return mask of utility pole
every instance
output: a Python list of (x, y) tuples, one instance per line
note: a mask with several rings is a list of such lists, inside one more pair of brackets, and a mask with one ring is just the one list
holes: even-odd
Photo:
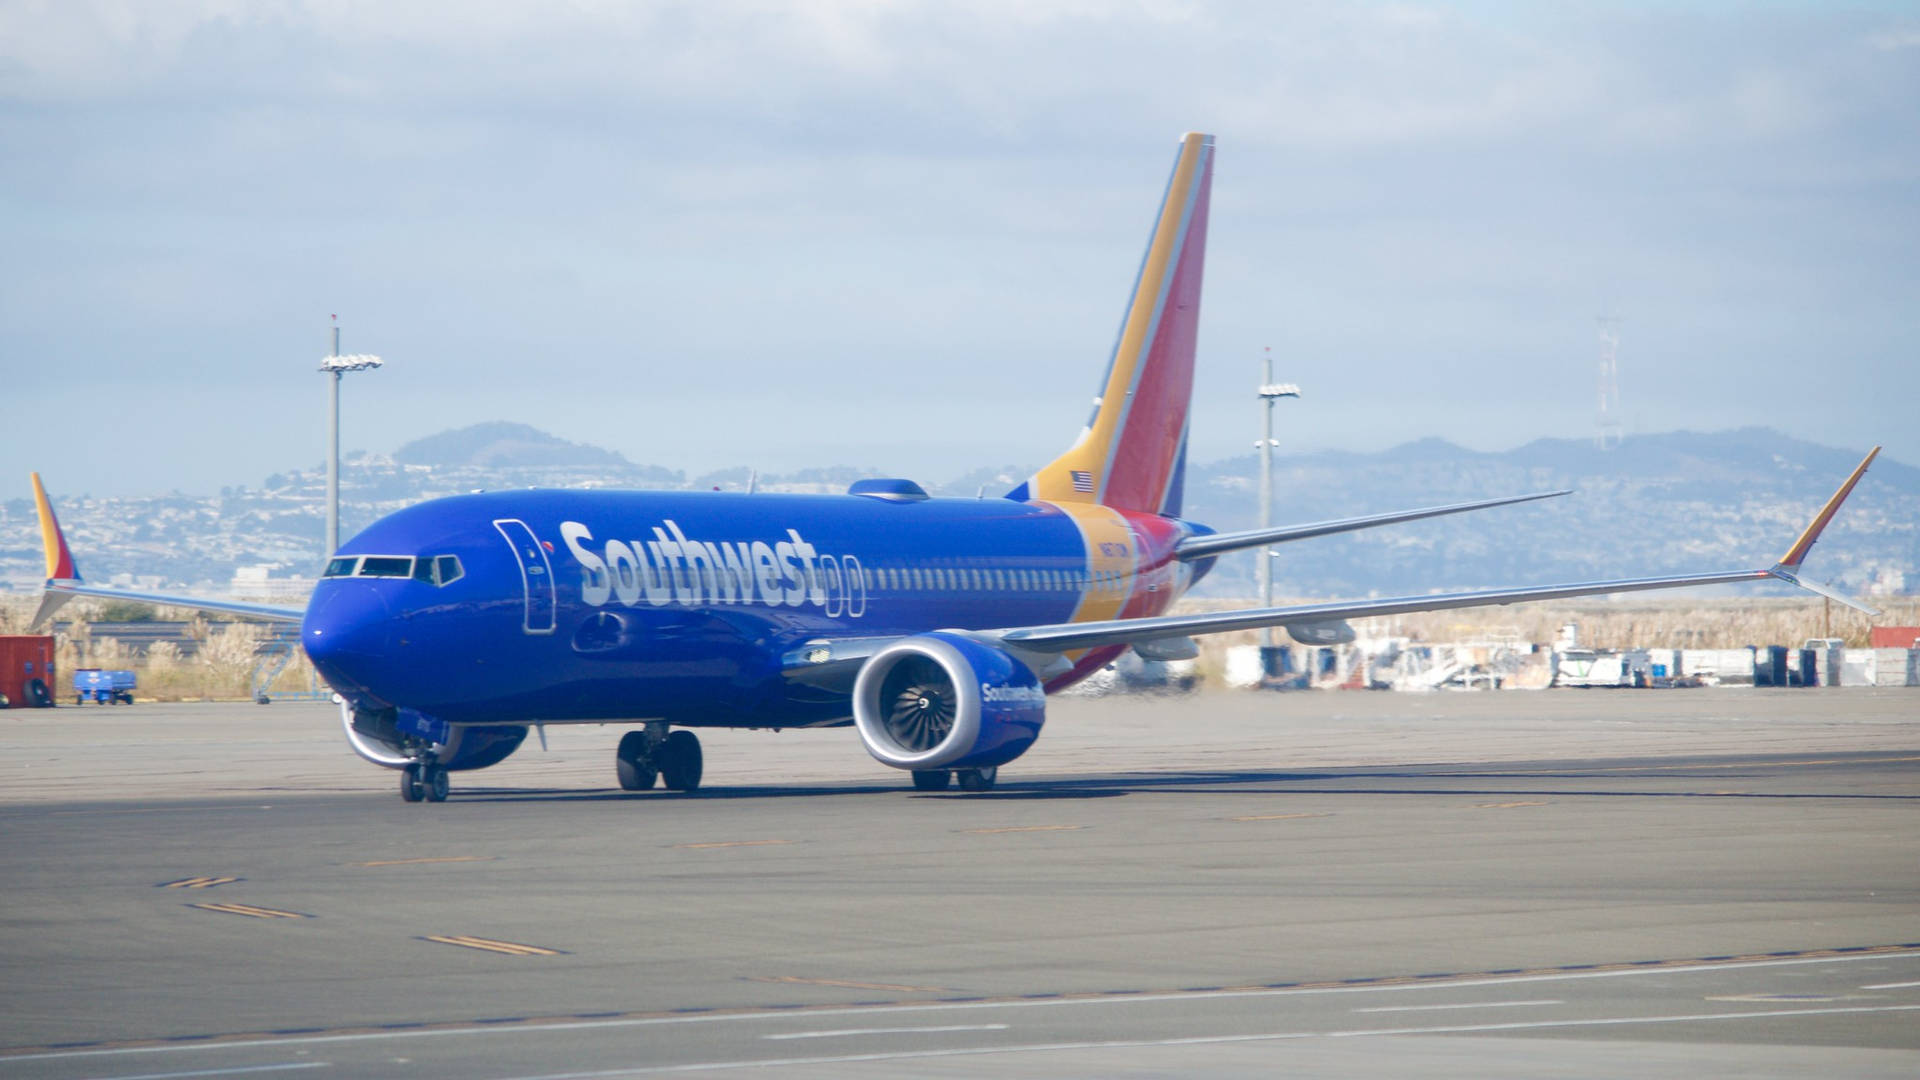
[(327, 510), (324, 564), (339, 547), (339, 417), (341, 380), (345, 372), (377, 369), (383, 364), (380, 357), (368, 354), (341, 355), (339, 351), (340, 333), (336, 316), (332, 316), (330, 351), (318, 369), (329, 376), (330, 404), (329, 420), (330, 438), (327, 478)]
[[(1272, 528), (1272, 454), (1276, 441), (1273, 436), (1274, 403), (1282, 397), (1298, 398), (1302, 394), (1296, 384), (1274, 382), (1271, 349), (1269, 345), (1263, 348), (1264, 364), (1264, 379), (1257, 392), (1263, 403), (1264, 423), (1263, 436), (1257, 445), (1261, 451), (1260, 522), (1262, 528)], [(1271, 546), (1263, 545), (1259, 550), (1257, 567), (1262, 607), (1273, 607), (1271, 561), (1273, 554)], [(1275, 645), (1274, 632), (1271, 627), (1262, 628), (1263, 666)]]

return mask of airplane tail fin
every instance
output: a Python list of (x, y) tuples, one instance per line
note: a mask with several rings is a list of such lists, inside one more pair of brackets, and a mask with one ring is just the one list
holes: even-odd
[(1009, 498), (1104, 504), (1122, 509), (1177, 515), (1180, 511), (1215, 142), (1211, 135), (1188, 133), (1182, 137), (1176, 160), (1091, 418), (1073, 446), (1009, 494)]

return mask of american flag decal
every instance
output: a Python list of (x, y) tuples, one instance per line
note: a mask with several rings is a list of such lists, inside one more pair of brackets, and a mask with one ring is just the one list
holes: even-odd
[(1094, 489), (1093, 475), (1090, 471), (1070, 470), (1073, 490), (1080, 493), (1093, 493)]

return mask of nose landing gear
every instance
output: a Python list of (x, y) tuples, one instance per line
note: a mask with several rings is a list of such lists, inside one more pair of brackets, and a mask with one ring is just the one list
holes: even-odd
[(448, 798), (450, 787), (448, 770), (435, 764), (415, 762), (406, 766), (400, 772), (400, 795), (405, 802), (443, 802)]

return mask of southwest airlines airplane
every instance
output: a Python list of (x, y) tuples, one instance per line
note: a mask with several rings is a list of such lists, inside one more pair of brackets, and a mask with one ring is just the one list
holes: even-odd
[(338, 696), (347, 742), (366, 760), (399, 771), (404, 800), (444, 801), (450, 772), (490, 767), (516, 750), (534, 724), (631, 722), (615, 753), (620, 787), (695, 790), (703, 772), (697, 728), (855, 727), (872, 757), (911, 774), (915, 789), (982, 791), (1040, 735), (1047, 695), (1084, 678), (1130, 647), (1149, 659), (1193, 657), (1193, 635), (1282, 625), (1296, 640), (1323, 644), (1352, 640), (1351, 618), (1606, 593), (1778, 579), (1826, 594), (1796, 576), (1807, 553), (1878, 451), (1871, 452), (1771, 568), (1195, 614), (1167, 613), (1225, 552), (1565, 494), (1551, 492), (1277, 528), (1220, 533), (1180, 516), (1214, 152), (1211, 136), (1184, 135), (1091, 418), (1066, 452), (1000, 499), (933, 499), (908, 479), (862, 480), (838, 497), (749, 493), (534, 490), (481, 493), (424, 502), (380, 519), (332, 554), (305, 610), (93, 587), (83, 582), (37, 474), (34, 479), (49, 574), (36, 625), (74, 595), (114, 597), (299, 624), (304, 651)]

